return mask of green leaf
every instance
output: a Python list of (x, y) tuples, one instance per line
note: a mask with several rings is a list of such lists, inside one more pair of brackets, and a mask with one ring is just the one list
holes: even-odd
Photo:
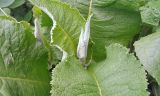
[(42, 17), (41, 22), (41, 26), (44, 27), (42, 26), (46, 27), (44, 26), (49, 27), (50, 27), (54, 24), (53, 23), (51, 19), (46, 13), (42, 12), (42, 16), (41, 19)]
[[(11, 10), (12, 12), (11, 16), (12, 15), (17, 21), (22, 21), (23, 19), (23, 22), (26, 18), (27, 20), (26, 15), (31, 15), (32, 13), (31, 12), (31, 8), (33, 7), (27, 7), (27, 5), (25, 6), (20, 6)], [(30, 22), (32, 22), (31, 20)], [(29, 5), (29, 4), (28, 3), (28, 5)], [(30, 12), (30, 13), (29, 14), (29, 12)], [(30, 16), (29, 17), (30, 19)]]
[(15, 0), (14, 3), (13, 3), (8, 7), (11, 8), (15, 8), (20, 6), (25, 3), (25, 0)]
[[(148, 0), (92, 0), (94, 8), (95, 7), (102, 7), (100, 8), (104, 7), (103, 8), (107, 7), (111, 7), (121, 9), (133, 10), (138, 11), (139, 9), (139, 7), (143, 6), (146, 2)], [(63, 1), (68, 3), (72, 5), (73, 6), (78, 7), (76, 8), (80, 9), (81, 13), (83, 13), (83, 12), (82, 10), (88, 5), (90, 0), (56, 0), (59, 1)]]
[(33, 16), (32, 11), (28, 11), (24, 17), (24, 21), (26, 21), (30, 22)]
[(32, 10), (33, 14), (33, 15), (35, 18), (41, 16), (42, 15), (42, 11), (36, 6), (33, 6)]
[(150, 0), (150, 2), (149, 2), (144, 6), (140, 8), (141, 12), (142, 23), (143, 22), (147, 24), (149, 24), (153, 26), (158, 26), (159, 25), (160, 17), (160, 0)]
[(43, 45), (38, 43), (32, 33), (33, 31), (31, 27), (28, 23), (24, 22), (18, 22), (11, 18), (7, 17), (2, 17), (1, 15), (0, 20), (0, 72), (0, 95), (3, 96), (48, 96), (49, 94), (49, 82), (50, 78), (49, 77), (49, 73), (47, 69), (48, 59), (47, 52), (43, 46)]
[(63, 52), (60, 52), (62, 51), (55, 46), (50, 46), (49, 59), (49, 69), (50, 69), (54, 68), (52, 67), (58, 64), (60, 62), (61, 62), (63, 56)]
[(7, 7), (12, 4), (15, 0), (0, 0), (0, 8)]
[[(113, 4), (107, 5), (110, 6), (114, 6), (112, 7), (117, 8), (120, 9), (118, 8), (123, 9), (132, 10), (139, 11), (139, 7), (143, 6), (146, 2), (147, 1), (149, 0), (114, 0), (115, 2)], [(94, 0), (96, 1), (98, 0)], [(113, 0), (112, 0), (112, 1), (113, 1)]]
[[(129, 43), (133, 38), (140, 30), (141, 23), (140, 16), (137, 12), (124, 10), (120, 9), (118, 9), (106, 7), (107, 8), (93, 8), (93, 15), (94, 13), (91, 23), (91, 37), (92, 39), (95, 43), (93, 51), (94, 51), (94, 59), (97, 61), (103, 60), (104, 57), (105, 59), (105, 50), (104, 46), (107, 45), (114, 43), (119, 43), (123, 45), (127, 46)], [(99, 50), (100, 49), (102, 50)]]
[[(93, 48), (93, 56), (94, 60), (99, 61), (105, 59), (105, 45), (108, 45), (112, 43), (119, 43), (124, 45), (127, 46), (128, 44), (133, 38), (140, 30), (141, 22), (140, 14), (137, 12), (133, 10), (135, 10), (139, 9), (139, 7), (146, 1), (144, 0), (93, 0), (93, 4), (92, 9), (93, 16), (91, 22), (91, 39), (92, 39), (94, 43)], [(84, 17), (88, 17), (88, 7), (89, 3), (88, 0), (61, 0), (59, 1), (64, 1), (79, 9), (79, 10)]]
[(35, 25), (34, 23), (35, 27), (35, 29), (37, 29), (41, 32), (38, 32), (40, 36), (42, 41), (45, 42), (45, 47), (46, 45), (48, 49), (50, 46), (50, 36), (49, 32), (51, 27), (52, 27), (53, 23), (50, 17), (40, 9), (36, 6), (35, 5), (32, 9), (34, 18), (35, 20), (34, 21)]
[(37, 21), (34, 21), (35, 25), (35, 30), (39, 31), (41, 32), (36, 33), (38, 32), (34, 32), (34, 34), (37, 34), (37, 39), (39, 38), (40, 41), (44, 43), (44, 45), (48, 50), (48, 55), (49, 69), (50, 69), (54, 68), (52, 67), (56, 65), (62, 60), (63, 52), (61, 52), (61, 50), (56, 47), (58, 46), (55, 46), (51, 45), (49, 40), (50, 36), (49, 31), (51, 26), (53, 25), (52, 22), (51, 18), (37, 7), (35, 5), (32, 10), (33, 10), (33, 14), (35, 18), (39, 20), (40, 21), (35, 20)]
[(159, 85), (160, 83), (160, 32), (155, 32), (157, 33), (154, 33), (145, 37), (141, 38), (139, 41), (135, 42), (134, 46), (135, 46), (136, 55), (137, 55), (141, 62), (144, 66), (147, 71), (148, 71), (151, 76), (153, 76), (157, 81)]
[[(11, 11), (9, 8), (2, 8), (2, 10), (0, 10), (0, 16), (10, 15)], [(4, 11), (6, 13), (1, 12)]]
[[(33, 4), (37, 6), (42, 10), (48, 15), (50, 16), (50, 17), (53, 21), (54, 26), (56, 26), (57, 27), (53, 30), (53, 34), (51, 33), (53, 41), (54, 44), (59, 46), (67, 52), (68, 52), (69, 55), (75, 55), (76, 53), (77, 45), (79, 37), (80, 31), (80, 29), (84, 26), (85, 22), (84, 18), (81, 16), (77, 9), (72, 8), (68, 5), (64, 3), (56, 1), (57, 0), (48, 0), (46, 3), (46, 0), (30, 0)], [(51, 28), (53, 29), (55, 27)]]
[(103, 61), (99, 63), (92, 63), (87, 70), (84, 69), (79, 61), (73, 57), (68, 58), (67, 60), (63, 62), (56, 66), (56, 67), (53, 71), (52, 79), (51, 83), (52, 85), (51, 96), (148, 96), (148, 92), (146, 91), (147, 87), (147, 83), (145, 70), (144, 70), (139, 61), (135, 58), (133, 54), (128, 54), (129, 50), (118, 44), (114, 44), (106, 48), (107, 52), (107, 58)]

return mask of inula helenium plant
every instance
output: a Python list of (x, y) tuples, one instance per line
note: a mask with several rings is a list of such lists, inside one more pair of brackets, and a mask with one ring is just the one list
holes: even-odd
[(160, 0), (0, 0), (0, 96), (160, 96), (160, 19)]

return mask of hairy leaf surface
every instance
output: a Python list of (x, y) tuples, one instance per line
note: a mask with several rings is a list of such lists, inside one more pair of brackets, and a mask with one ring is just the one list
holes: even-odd
[(77, 54), (76, 53), (77, 45), (79, 37), (80, 31), (81, 28), (84, 27), (85, 21), (83, 17), (80, 14), (77, 9), (71, 8), (72, 7), (64, 3), (56, 1), (57, 0), (48, 0), (46, 3), (46, 0), (29, 0), (34, 4), (36, 5), (48, 15), (57, 22), (52, 22), (57, 25), (56, 26), (54, 30), (53, 29), (53, 34), (51, 34), (53, 37), (53, 43), (61, 47), (70, 54), (73, 55)]
[(155, 32), (157, 33), (154, 33), (148, 36), (144, 37), (138, 41), (134, 43), (136, 54), (140, 60), (142, 64), (143, 64), (145, 68), (149, 73), (151, 75), (157, 80), (160, 85), (160, 34), (159, 32)]
[[(146, 1), (144, 0), (93, 0), (93, 4), (92, 9), (93, 17), (91, 20), (91, 39), (92, 39), (94, 43), (93, 50), (93, 57), (96, 61), (100, 61), (104, 59), (105, 59), (105, 45), (108, 45), (112, 43), (119, 43), (125, 45), (126, 47), (131, 40), (132, 40), (135, 35), (136, 34), (140, 31), (140, 27), (141, 23), (140, 14), (136, 11), (135, 10), (139, 9), (139, 7)], [(61, 0), (59, 1), (64, 1), (79, 9), (79, 10), (83, 16), (87, 18), (88, 16), (89, 3), (88, 1), (90, 0)]]
[(2, 17), (1, 15), (0, 20), (0, 96), (48, 96), (49, 94), (49, 74), (47, 68), (47, 62), (48, 64), (47, 57), (47, 52), (42, 45), (38, 43), (32, 33), (33, 31), (28, 23), (24, 22), (18, 22), (11, 18), (7, 17)]
[(153, 26), (158, 26), (160, 19), (160, 0), (150, 0), (146, 5), (140, 8), (141, 12), (142, 23), (143, 22), (147, 24), (149, 24)]
[(82, 66), (81, 66), (79, 61), (73, 57), (68, 58), (68, 59), (60, 64), (53, 70), (53, 74), (51, 84), (52, 84), (52, 88), (51, 92), (52, 96), (148, 96), (148, 94), (146, 90), (147, 89), (146, 74), (143, 68), (140, 63), (133, 55), (134, 54), (129, 54), (127, 49), (117, 43), (106, 48), (107, 52), (107, 58), (103, 61), (99, 63), (92, 63), (86, 71)]

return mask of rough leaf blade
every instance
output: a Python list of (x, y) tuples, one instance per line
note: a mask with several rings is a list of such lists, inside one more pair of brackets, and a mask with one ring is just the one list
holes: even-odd
[[(91, 39), (92, 39), (94, 43), (93, 48), (94, 54), (93, 52), (93, 57), (96, 61), (100, 61), (104, 59), (105, 59), (105, 45), (108, 45), (112, 43), (119, 43), (125, 45), (126, 47), (133, 38), (140, 30), (141, 22), (140, 14), (136, 11), (134, 10), (138, 10), (141, 5), (146, 1), (144, 0), (93, 0), (93, 4), (92, 9), (93, 16), (91, 22)], [(88, 14), (89, 0), (58, 0), (66, 2), (79, 9), (80, 13), (85, 17), (87, 18), (88, 16)]]
[(32, 33), (33, 30), (29, 24), (25, 22), (18, 22), (8, 17), (2, 17), (1, 15), (0, 20), (0, 96), (48, 96), (49, 94), (49, 74), (47, 68), (47, 53), (43, 46), (37, 43)]
[[(85, 22), (84, 18), (81, 16), (77, 9), (75, 9), (68, 5), (64, 3), (54, 0), (48, 0), (46, 3), (46, 0), (29, 0), (35, 5), (36, 5), (42, 10), (49, 15), (54, 18), (56, 22), (56, 26), (54, 30), (53, 29), (53, 34), (50, 35), (53, 35), (53, 43), (61, 47), (62, 48), (71, 55), (75, 55), (76, 53), (77, 45), (81, 28), (84, 26)], [(54, 21), (53, 23), (55, 23)]]
[(136, 42), (135, 42), (134, 46), (135, 46), (136, 55), (137, 55), (141, 62), (144, 66), (145, 68), (149, 73), (149, 74), (155, 78), (160, 85), (160, 58), (159, 60), (160, 56), (160, 34), (159, 32), (155, 32), (157, 33), (154, 33), (143, 38)]
[(127, 49), (120, 45), (116, 44), (110, 46), (106, 48), (107, 52), (107, 57), (103, 62), (97, 63), (92, 63), (87, 70), (84, 69), (78, 60), (77, 60), (73, 57), (69, 58), (65, 61), (60, 64), (53, 70), (53, 74), (51, 84), (52, 84), (52, 88), (51, 92), (52, 96), (148, 96), (148, 94), (146, 90), (147, 88), (146, 75), (145, 71), (141, 65), (139, 61), (137, 61), (133, 54), (129, 54)]
[(158, 26), (159, 25), (160, 17), (160, 0), (152, 0), (150, 1), (144, 6), (140, 8), (141, 12), (141, 14), (142, 22), (153, 26)]

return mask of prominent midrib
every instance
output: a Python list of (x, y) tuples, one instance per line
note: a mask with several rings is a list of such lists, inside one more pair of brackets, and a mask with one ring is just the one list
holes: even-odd
[(74, 53), (76, 49), (74, 41), (69, 33), (66, 32), (61, 26), (57, 24), (58, 26), (65, 35), (66, 33), (65, 37), (66, 35), (71, 43), (70, 47), (71, 45), (74, 50)]
[(102, 95), (102, 91), (99, 83), (95, 74), (96, 73), (92, 73), (92, 75), (94, 79), (96, 82), (96, 84), (98, 88), (100, 96), (104, 96)]
[(46, 85), (48, 85), (48, 83), (47, 82), (37, 81), (39, 80), (35, 81), (37, 80), (32, 80), (19, 78), (7, 77), (0, 77), (0, 79), (9, 80), (22, 81), (35, 83)]
[[(41, 11), (42, 9), (52, 20), (52, 17), (55, 17), (54, 14), (54, 12), (49, 8), (51, 7), (46, 7), (48, 4), (53, 5), (53, 8), (55, 5), (55, 9), (59, 10), (57, 9), (61, 8), (60, 9), (66, 8), (70, 8), (65, 10), (68, 10), (69, 13), (76, 14), (77, 20), (78, 21), (80, 21), (77, 23), (81, 23), (79, 24), (83, 26), (77, 26), (80, 28), (83, 27), (84, 23), (85, 25), (85, 19), (81, 15), (77, 9), (73, 7), (73, 8), (67, 4), (57, 1), (53, 1), (49, 3), (45, 2), (45, 3), (44, 5), (47, 10), (48, 10), (48, 13), (45, 11), (44, 10), (42, 7), (43, 7), (38, 1), (34, 0), (32, 1), (32, 0), (29, 0), (36, 5), (40, 7)], [(58, 19), (60, 18), (56, 18), (56, 19), (54, 18), (54, 21), (55, 19), (57, 25), (55, 26), (58, 26), (65, 35), (69, 40), (71, 45), (74, 50), (74, 55), (76, 51), (76, 44), (78, 41), (76, 40), (75, 42), (73, 38), (72, 39), (73, 34), (69, 31), (68, 33), (68, 30), (65, 30), (60, 23), (62, 21)], [(48, 15), (49, 12), (52, 16)], [(73, 22), (71, 22), (71, 25), (73, 25)], [(80, 31), (79, 29), (79, 33), (80, 35)], [(42, 1), (44, 0), (39, 0)], [(53, 19), (52, 21), (54, 22)], [(55, 30), (54, 28), (53, 31)], [(62, 5), (63, 3), (63, 7)], [(79, 38), (78, 36), (77, 38)]]

